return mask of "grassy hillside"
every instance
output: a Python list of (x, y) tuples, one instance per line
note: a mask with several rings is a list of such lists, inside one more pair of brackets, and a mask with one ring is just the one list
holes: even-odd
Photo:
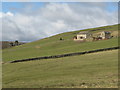
[(50, 87), (55, 87), (60, 88), (60, 87), (83, 88), (117, 88), (118, 74), (118, 50), (115, 50), (111, 51), (107, 51), (89, 54), (84, 55), (80, 56), (76, 56), (63, 58), (56, 59), (42, 60), (18, 63), (10, 64), (11, 63), (5, 64), (3, 64), (3, 88), (31, 88)]
[[(3, 50), (3, 62), (15, 60), (20, 59), (30, 58), (44, 56), (54, 55), (58, 54), (62, 54), (76, 52), (91, 50), (96, 49), (102, 48), (106, 48), (110, 47), (117, 46), (118, 43), (118, 39), (116, 37), (112, 37), (114, 38), (108, 40), (104, 40), (92, 42), (86, 42), (82, 43), (73, 41), (73, 36), (77, 35), (78, 32), (81, 32), (79, 31), (75, 31), (73, 32), (68, 32), (56, 35), (51, 37), (45, 38), (44, 39), (29, 43), (19, 46), (18, 46), (11, 48), (10, 48)], [(82, 30), (81, 31), (86, 31), (90, 30), (92, 32), (90, 33), (95, 33), (101, 31), (117, 31), (118, 29), (118, 25), (115, 25), (111, 26), (107, 26), (103, 27), (95, 28), (90, 29)], [(61, 37), (65, 40), (59, 41), (60, 37)]]
[[(56, 88), (54, 87), (61, 88), (67, 88), (65, 87), (75, 88), (116, 88), (118, 83), (118, 50), (112, 50), (110, 51), (106, 51), (77, 56), (66, 57), (62, 58), (43, 60), (25, 62), (17, 63), (7, 63), (3, 64), (3, 75), (3, 88), (30, 88), (51, 87)], [(113, 36), (114, 36), (112, 39), (96, 41), (84, 42), (74, 42), (72, 38), (77, 35), (78, 31), (62, 33), (57, 35), (33, 42), (18, 46), (11, 48), (4, 49), (2, 52), (3, 56), (3, 62), (6, 62), (14, 60), (21, 59), (36, 57), (44, 56), (61, 54), (68, 53), (78, 52), (91, 50), (103, 48), (107, 48), (111, 47), (118, 46), (118, 35), (117, 37), (118, 31), (118, 25), (114, 25), (112, 26), (108, 26), (96, 28), (89, 29), (83, 30), (85, 31), (89, 30), (94, 34), (100, 31), (111, 31)], [(61, 36), (64, 40), (60, 40)]]

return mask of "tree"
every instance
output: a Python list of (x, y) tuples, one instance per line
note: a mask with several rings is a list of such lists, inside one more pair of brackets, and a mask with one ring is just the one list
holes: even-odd
[(18, 45), (19, 43), (17, 39), (15, 42), (15, 45)]

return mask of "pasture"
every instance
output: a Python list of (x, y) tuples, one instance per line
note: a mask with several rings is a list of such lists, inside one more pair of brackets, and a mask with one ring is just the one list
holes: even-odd
[(3, 64), (3, 88), (49, 88), (74, 88), (117, 88), (118, 80), (118, 50), (114, 50), (110, 51), (107, 51), (89, 54), (84, 55), (80, 56), (75, 56), (63, 58), (54, 59), (42, 60), (18, 63), (10, 64), (11, 63), (5, 64)]
[[(60, 34), (50, 37), (46, 38), (36, 41), (19, 46), (18, 46), (11, 48), (5, 49), (2, 51), (3, 57), (3, 62), (11, 61), (15, 60), (31, 58), (45, 56), (55, 55), (62, 54), (78, 52), (93, 50), (97, 49), (113, 47), (118, 46), (118, 39), (117, 37), (113, 37), (112, 39), (96, 41), (92, 42), (77, 42), (73, 41), (73, 36), (80, 31), (75, 31), (73, 32), (68, 32)], [(91, 31), (92, 33), (100, 31), (105, 31), (103, 30), (107, 31), (109, 30), (110, 31), (116, 31), (118, 30), (118, 26), (116, 25), (112, 25), (114, 26), (108, 26), (96, 28), (83, 30), (85, 31), (90, 30), (97, 30), (95, 31)], [(65, 40), (59, 40), (60, 38), (61, 37)], [(105, 29), (106, 28), (108, 29)], [(99, 29), (101, 30), (98, 30)]]
[[(52, 59), (33, 61), (17, 63), (7, 63), (10, 61), (22, 59), (33, 58), (37, 57), (54, 55), (70, 53), (80, 52), (93, 50), (105, 48), (116, 47), (118, 46), (118, 25), (113, 25), (111, 26), (107, 26), (88, 29), (82, 30), (80, 31), (86, 31), (90, 30), (93, 34), (94, 33), (101, 31), (108, 31), (115, 32), (112, 34), (116, 37), (111, 38), (111, 39), (95, 41), (83, 42), (77, 42), (73, 41), (73, 37), (81, 30), (75, 31), (62, 33), (57, 35), (46, 38), (32, 42), (10, 48), (9, 48), (2, 50), (2, 61), (5, 62), (2, 66), (3, 73), (2, 74), (2, 80), (3, 78), (2, 84), (3, 88), (117, 88), (118, 80), (118, 50), (103, 51), (101, 52), (93, 53), (82, 55), (68, 57)], [(62, 38), (65, 40), (60, 40), (60, 38)]]

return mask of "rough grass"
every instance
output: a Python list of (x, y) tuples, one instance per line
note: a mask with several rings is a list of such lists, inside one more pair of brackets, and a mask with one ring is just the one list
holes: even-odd
[(107, 51), (89, 54), (84, 55), (80, 56), (75, 56), (63, 58), (53, 59), (46, 60), (42, 60), (26, 62), (10, 64), (11, 63), (6, 64), (3, 64), (3, 88), (49, 88), (68, 88), (66, 87), (75, 88), (115, 88), (117, 87), (118, 77), (118, 50), (114, 50), (110, 51)]
[[(10, 63), (3, 64), (3, 88), (41, 88), (39, 87), (45, 88), (47, 87), (52, 88), (50, 87), (56, 88), (54, 87), (61, 88), (67, 87), (76, 88), (111, 88), (109, 87), (113, 88), (117, 87), (118, 75), (118, 54), (117, 50), (113, 50), (111, 51), (107, 51), (89, 54), (78, 56), (74, 56), (63, 58), (54, 59), (42, 60), (26, 62), (10, 64)], [(45, 38), (44, 39), (29, 43), (19, 46), (11, 48), (5, 49), (2, 51), (3, 57), (3, 61), (5, 62), (13, 60), (28, 58), (43, 56), (53, 55), (60, 54), (68, 53), (85, 51), (103, 48), (107, 48), (111, 47), (118, 46), (118, 38), (113, 38), (108, 40), (104, 40), (93, 42), (87, 42), (83, 43), (75, 42), (71, 39), (80, 31), (75, 31), (73, 32), (69, 32), (56, 35), (51, 37)], [(112, 27), (112, 28), (100, 30), (103, 31), (114, 31), (118, 30), (118, 26), (116, 25), (112, 25), (114, 26), (104, 26), (107, 27)], [(60, 41), (60, 37), (61, 37), (65, 40)], [(88, 30), (94, 30), (92, 29), (85, 29)], [(99, 31), (95, 31), (94, 33), (98, 32)], [(98, 28), (93, 28), (96, 29), (100, 29)], [(101, 27), (99, 28), (103, 28), (105, 27)], [(114, 34), (116, 35), (116, 31)]]
[[(113, 47), (115, 46), (119, 46), (117, 45), (118, 43), (118, 39), (116, 38), (111, 39), (107, 40), (98, 41), (94, 42), (86, 42), (82, 43), (73, 41), (73, 36), (78, 35), (76, 34), (80, 31), (76, 31), (72, 32), (68, 32), (56, 35), (51, 37), (45, 38), (44, 39), (29, 43), (19, 46), (13, 47), (14, 48), (4, 49), (2, 53), (3, 55), (3, 62), (15, 60), (30, 58), (44, 56), (54, 55), (61, 54), (77, 52), (92, 50), (103, 48)], [(109, 30), (110, 31), (114, 31), (118, 30), (118, 25), (112, 25), (114, 26), (109, 26), (94, 28), (83, 30), (86, 31), (96, 29), (98, 29), (111, 27), (113, 28), (99, 30), (101, 31), (105, 31)], [(60, 37), (61, 37), (65, 40), (59, 41)], [(99, 31), (95, 31), (91, 33), (97, 32)]]
[(76, 52), (80, 52), (85, 51), (98, 49), (111, 47), (118, 46), (118, 38), (111, 38), (113, 39), (105, 40), (98, 41), (92, 42), (85, 42), (81, 43), (79, 42), (75, 42), (72, 40), (66, 40), (62, 41), (56, 40), (56, 41), (54, 40), (53, 42), (51, 41), (48, 42), (44, 44), (44, 43), (37, 42), (37, 44), (35, 41), (35, 45), (33, 42), (33, 45), (29, 44), (24, 45), (26, 46), (22, 45), (24, 46), (19, 46), (17, 47), (4, 50), (3, 49), (2, 55), (3, 53), (3, 62), (15, 60), (29, 58), (44, 56), (55, 55), (60, 54), (71, 53)]

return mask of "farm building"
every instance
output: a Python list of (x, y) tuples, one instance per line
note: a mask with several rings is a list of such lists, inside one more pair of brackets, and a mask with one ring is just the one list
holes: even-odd
[(97, 40), (110, 39), (111, 37), (111, 32), (107, 31), (103, 31), (101, 32), (95, 33), (92, 35), (93, 39), (94, 40), (92, 41)]
[(102, 34), (99, 36), (103, 38), (101, 39), (110, 39), (111, 37), (111, 33), (108, 31), (104, 31), (100, 33)]
[(77, 34), (78, 35), (73, 37), (74, 41), (82, 41), (91, 36), (91, 34), (87, 31), (84, 31), (80, 32)]

